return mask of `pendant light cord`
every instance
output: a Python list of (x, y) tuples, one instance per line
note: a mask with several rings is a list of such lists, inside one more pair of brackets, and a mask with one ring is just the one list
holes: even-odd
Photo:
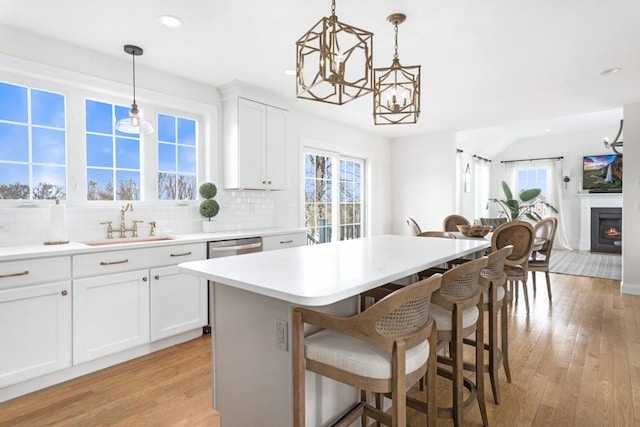
[(133, 63), (133, 104), (136, 104), (136, 82), (135, 75), (136, 77), (135, 68), (135, 52), (132, 53)]

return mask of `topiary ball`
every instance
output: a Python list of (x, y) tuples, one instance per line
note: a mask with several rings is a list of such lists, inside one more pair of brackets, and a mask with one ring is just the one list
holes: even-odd
[(210, 219), (218, 214), (220, 208), (218, 202), (212, 199), (208, 199), (201, 202), (200, 206), (199, 211), (201, 215)]
[(199, 193), (203, 198), (207, 199), (211, 199), (215, 197), (217, 193), (217, 188), (214, 183), (208, 182), (204, 182), (199, 188)]

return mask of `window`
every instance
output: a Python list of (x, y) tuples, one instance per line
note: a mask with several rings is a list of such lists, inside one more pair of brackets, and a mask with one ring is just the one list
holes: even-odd
[(364, 160), (343, 157), (331, 153), (307, 152), (304, 156), (305, 225), (308, 233), (308, 240), (313, 243), (322, 243), (334, 240), (345, 240), (363, 237), (363, 182)]
[(162, 114), (158, 114), (158, 199), (163, 200), (196, 200), (196, 121), (191, 119)]
[(66, 199), (66, 130), (65, 99), (64, 95), (42, 90), (0, 82), (0, 199)]
[(140, 135), (122, 133), (115, 130), (114, 124), (118, 120), (128, 115), (129, 107), (91, 100), (85, 100), (86, 130), (87, 200), (140, 200)]
[(547, 189), (547, 177), (548, 175), (547, 168), (526, 168), (518, 167), (516, 174), (516, 192), (515, 196), (525, 190), (535, 188), (541, 189), (541, 196), (546, 196), (548, 192)]

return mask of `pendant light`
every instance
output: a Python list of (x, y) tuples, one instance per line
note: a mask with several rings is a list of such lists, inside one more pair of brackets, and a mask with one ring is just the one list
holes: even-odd
[(420, 112), (420, 74), (421, 66), (402, 66), (399, 61), (398, 50), (398, 25), (406, 21), (406, 14), (396, 13), (389, 16), (387, 20), (394, 25), (394, 54), (391, 68), (384, 68), (374, 69), (374, 99), (373, 112), (375, 125), (396, 124), (416, 123)]
[(611, 148), (614, 152), (618, 154), (622, 154), (623, 144), (623, 140), (619, 139), (622, 133), (623, 129), (623, 119), (621, 119), (619, 129), (617, 134), (613, 141), (614, 142), (609, 142), (609, 141), (608, 137), (605, 137), (603, 142), (606, 148)]
[(119, 120), (116, 124), (115, 129), (120, 132), (132, 134), (150, 134), (154, 132), (152, 125), (143, 118), (136, 103), (135, 67), (135, 57), (143, 55), (143, 49), (137, 46), (131, 45), (124, 45), (124, 51), (132, 56), (133, 64), (133, 101), (128, 117)]
[(331, 16), (323, 18), (296, 42), (297, 57), (296, 64), (296, 96), (299, 98), (340, 105), (346, 103), (371, 92), (372, 76), (373, 33), (352, 26), (339, 21), (335, 13), (335, 0), (332, 0)]

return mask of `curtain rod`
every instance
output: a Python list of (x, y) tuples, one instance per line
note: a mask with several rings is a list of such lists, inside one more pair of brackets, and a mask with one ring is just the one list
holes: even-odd
[(525, 159), (513, 160), (501, 161), (501, 163), (507, 163), (524, 162), (528, 161), (547, 160), (562, 160), (564, 156), (560, 156), (558, 157), (553, 157), (539, 158)]
[(475, 158), (488, 162), (492, 162), (492, 161), (483, 157), (477, 155), (473, 155), (473, 158)]

